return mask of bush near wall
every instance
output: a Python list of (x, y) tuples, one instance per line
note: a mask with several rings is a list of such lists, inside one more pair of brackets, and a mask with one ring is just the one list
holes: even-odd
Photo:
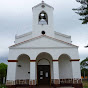
[(87, 58), (81, 61), (80, 65), (81, 71), (81, 75), (82, 77), (80, 78), (84, 78), (84, 76), (86, 80), (88, 77), (88, 56)]
[(3, 78), (6, 77), (7, 73), (7, 65), (3, 63), (0, 63), (0, 84), (3, 84)]
[(0, 88), (8, 88), (4, 85), (0, 85)]

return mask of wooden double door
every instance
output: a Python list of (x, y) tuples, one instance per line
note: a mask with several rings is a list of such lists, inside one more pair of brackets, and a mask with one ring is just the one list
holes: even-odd
[(38, 85), (50, 85), (50, 65), (38, 65)]

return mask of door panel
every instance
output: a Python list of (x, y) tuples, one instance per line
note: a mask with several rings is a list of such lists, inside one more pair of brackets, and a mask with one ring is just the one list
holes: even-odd
[(38, 84), (41, 85), (50, 85), (50, 65), (38, 65)]

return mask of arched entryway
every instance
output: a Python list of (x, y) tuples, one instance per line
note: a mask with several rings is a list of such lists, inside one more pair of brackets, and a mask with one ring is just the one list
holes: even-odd
[(20, 84), (29, 84), (30, 74), (30, 57), (29, 56), (25, 54), (22, 54), (18, 56), (17, 60), (18, 60), (17, 64), (16, 73), (16, 80), (17, 82), (15, 83)]
[(40, 85), (51, 85), (51, 79), (53, 78), (52, 74), (53, 76), (53, 71), (52, 67), (53, 69), (52, 59), (53, 59), (51, 55), (49, 53), (43, 52), (39, 54), (36, 59), (36, 63), (37, 67), (36, 65), (37, 69), (37, 84)]
[(65, 82), (68, 81), (68, 80), (73, 78), (72, 73), (72, 65), (70, 61), (70, 59), (71, 59), (69, 55), (65, 54), (61, 54), (63, 55), (60, 55), (59, 60), (59, 77), (61, 81), (59, 82), (63, 83), (67, 83)]

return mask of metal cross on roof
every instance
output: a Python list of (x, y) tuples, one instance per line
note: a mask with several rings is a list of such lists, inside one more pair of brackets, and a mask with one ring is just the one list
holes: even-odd
[(42, 0), (42, 4), (44, 1), (45, 0)]

